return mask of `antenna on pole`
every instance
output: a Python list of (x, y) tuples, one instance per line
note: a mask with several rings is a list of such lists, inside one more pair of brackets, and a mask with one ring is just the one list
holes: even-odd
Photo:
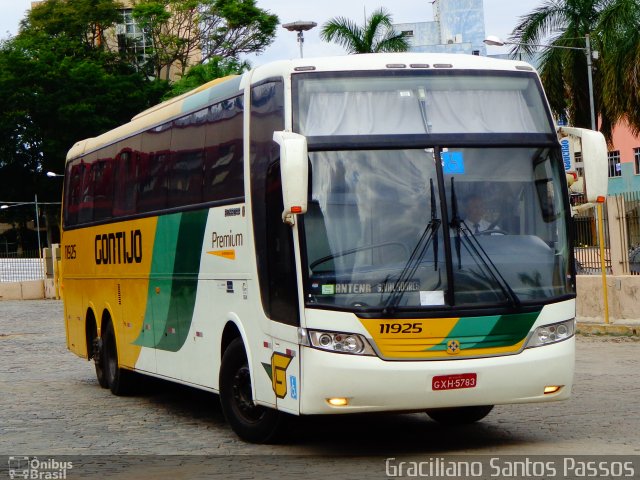
[(299, 44), (300, 50), (300, 58), (303, 58), (303, 45), (304, 41), (303, 32), (311, 29), (317, 26), (317, 22), (307, 21), (298, 21), (281, 25), (286, 29), (290, 31), (294, 31), (298, 32), (297, 36), (297, 40)]

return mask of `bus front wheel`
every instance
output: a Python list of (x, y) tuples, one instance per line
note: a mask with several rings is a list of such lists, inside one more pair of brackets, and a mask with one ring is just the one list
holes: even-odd
[(483, 406), (477, 406), (431, 409), (426, 411), (430, 418), (440, 423), (447, 425), (461, 425), (474, 423), (482, 419), (488, 415), (493, 408), (493, 405), (485, 405)]
[(282, 414), (276, 410), (256, 405), (253, 400), (252, 393), (250, 371), (244, 346), (241, 338), (236, 338), (230, 344), (223, 354), (220, 372), (220, 401), (225, 418), (235, 433), (244, 440), (255, 443), (267, 443), (274, 442), (278, 437), (282, 427)]

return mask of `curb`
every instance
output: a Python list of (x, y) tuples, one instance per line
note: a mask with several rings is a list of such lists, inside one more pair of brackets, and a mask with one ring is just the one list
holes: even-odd
[(625, 336), (633, 336), (640, 337), (640, 325), (634, 326), (625, 325), (585, 323), (577, 322), (577, 334), (602, 335)]

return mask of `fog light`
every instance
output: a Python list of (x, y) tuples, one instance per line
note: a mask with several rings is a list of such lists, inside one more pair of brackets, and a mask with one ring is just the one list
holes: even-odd
[(349, 402), (347, 398), (339, 397), (335, 397), (337, 398), (331, 398), (327, 399), (327, 403), (328, 403), (332, 406), (339, 407), (343, 406), (347, 406)]
[(544, 394), (546, 395), (548, 394), (552, 394), (557, 392), (563, 387), (561, 386), (545, 386), (544, 390)]

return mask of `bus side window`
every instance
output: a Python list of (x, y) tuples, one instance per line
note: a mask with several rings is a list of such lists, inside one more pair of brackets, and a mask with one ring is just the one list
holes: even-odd
[(135, 161), (136, 154), (129, 149), (124, 149), (118, 154), (117, 159), (116, 179), (118, 179), (115, 186), (113, 212), (114, 216), (123, 216), (135, 214), (137, 185), (137, 171)]
[(94, 163), (94, 196), (93, 217), (95, 221), (109, 219), (112, 214), (112, 206), (114, 182), (113, 174), (114, 162), (112, 158), (109, 157), (100, 159)]
[(241, 140), (225, 143), (217, 147), (212, 147), (207, 150), (207, 158), (205, 164), (204, 191), (204, 201), (221, 200), (238, 197), (242, 197), (244, 192), (242, 145)]
[(167, 205), (167, 191), (165, 174), (168, 166), (167, 155), (163, 154), (149, 154), (145, 152), (138, 155), (137, 175), (138, 181), (137, 204), (136, 213), (141, 213), (164, 209)]
[(174, 154), (174, 160), (168, 173), (167, 180), (168, 207), (177, 207), (202, 203), (203, 153), (200, 149), (193, 151), (188, 151), (178, 152)]
[(243, 124), (243, 106), (242, 97), (236, 97), (211, 106), (208, 114), (206, 126), (203, 189), (203, 202), (215, 201), (243, 197), (244, 193), (243, 146), (242, 136)]
[(93, 222), (94, 194), (94, 180), (97, 161), (97, 155), (95, 152), (85, 157), (86, 165), (82, 181), (79, 210), (77, 219), (79, 224)]
[(81, 200), (82, 182), (86, 166), (83, 157), (72, 161), (67, 166), (67, 170), (65, 176), (65, 200), (64, 211), (65, 227), (73, 226), (78, 223), (78, 216)]

